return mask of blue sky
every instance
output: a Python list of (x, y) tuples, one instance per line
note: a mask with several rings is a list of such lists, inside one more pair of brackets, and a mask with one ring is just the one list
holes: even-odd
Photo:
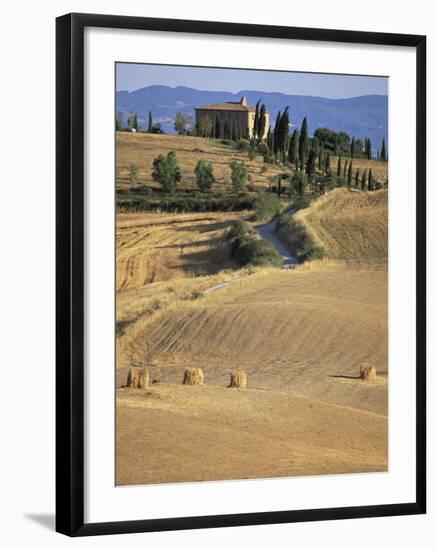
[(388, 78), (384, 77), (288, 72), (267, 71), (236, 69), (223, 69), (196, 67), (117, 63), (116, 68), (116, 91), (124, 90), (133, 91), (150, 85), (185, 86), (200, 90), (237, 92), (244, 89), (268, 92), (281, 92), (286, 94), (318, 96), (337, 99), (371, 94), (388, 95)]

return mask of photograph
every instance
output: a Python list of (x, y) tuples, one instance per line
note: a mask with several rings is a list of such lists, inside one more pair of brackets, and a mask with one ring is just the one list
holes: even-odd
[(115, 67), (115, 160), (115, 192), (116, 409), (115, 486), (388, 472), (388, 201), (389, 167), (388, 118), (389, 78), (380, 76), (116, 62)]

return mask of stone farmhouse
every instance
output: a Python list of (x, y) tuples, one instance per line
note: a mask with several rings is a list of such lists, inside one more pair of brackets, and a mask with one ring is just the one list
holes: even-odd
[[(246, 97), (244, 95), (239, 102), (226, 102), (195, 107), (195, 118), (196, 126), (202, 134), (223, 138), (235, 137), (235, 133), (239, 137), (247, 137), (250, 139), (253, 135), (253, 131), (255, 115), (255, 107), (248, 105)], [(263, 139), (267, 134), (269, 126), (269, 113), (266, 111), (266, 123)]]

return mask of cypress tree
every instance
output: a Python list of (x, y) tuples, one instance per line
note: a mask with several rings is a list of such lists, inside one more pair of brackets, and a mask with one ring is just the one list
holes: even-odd
[(308, 154), (308, 128), (307, 117), (304, 117), (302, 123), (301, 130), (299, 138), (299, 156), (301, 167), (304, 163)]
[(347, 168), (348, 164), (347, 159), (344, 164), (343, 173), (343, 178), (346, 179), (347, 173)]
[(330, 173), (331, 169), (330, 162), (331, 158), (330, 153), (328, 153), (325, 158), (325, 173), (328, 174)]
[(279, 150), (279, 147), (278, 132), (281, 116), (281, 111), (278, 111), (277, 117), (276, 118), (275, 125), (273, 133), (273, 146), (275, 157), (276, 157)]
[(381, 160), (385, 162), (387, 161), (387, 155), (385, 142), (385, 138), (383, 138), (382, 141), (380, 157)]
[(297, 130), (294, 130), (290, 140), (289, 139), (288, 157), (288, 161), (291, 163), (295, 163), (298, 152), (298, 139)]
[(273, 154), (273, 137), (270, 126), (269, 126), (267, 134), (267, 145), (271, 154)]
[(232, 121), (232, 140), (236, 141), (237, 139), (237, 130), (235, 121)]
[(353, 135), (351, 142), (351, 157), (353, 160), (354, 156), (355, 142), (355, 139)]
[(284, 160), (288, 136), (289, 122), (288, 105), (284, 111), (279, 121), (277, 134), (278, 138), (278, 150), (282, 155)]
[(306, 170), (308, 175), (311, 176), (314, 174), (315, 168), (316, 155), (314, 150), (310, 149), (308, 156), (307, 165), (307, 170)]
[(352, 160), (349, 164), (348, 172), (347, 177), (347, 183), (348, 187), (351, 187), (352, 185)]
[(152, 111), (149, 111), (148, 118), (148, 133), (152, 133), (153, 129), (153, 124)]
[(260, 100), (258, 100), (257, 104), (256, 102), (255, 115), (253, 129), (253, 137), (255, 140), (258, 136), (259, 115), (259, 108)]
[(264, 140), (264, 137), (266, 125), (266, 105), (262, 104), (260, 109), (258, 123), (258, 129), (257, 131), (259, 140), (262, 141)]
[(219, 118), (217, 115), (215, 118), (215, 138), (220, 138), (221, 136), (220, 127), (220, 123)]
[(357, 169), (355, 175), (355, 188), (358, 189), (359, 189), (360, 185), (359, 173), (359, 169)]
[(373, 191), (374, 189), (374, 185), (372, 173), (372, 169), (370, 167), (368, 174), (368, 189), (369, 191)]
[(323, 150), (324, 149), (320, 148), (318, 158), (318, 165), (319, 171), (322, 171), (323, 161)]
[(366, 138), (366, 156), (368, 160), (370, 160), (372, 159), (371, 148), (371, 142), (370, 138)]
[(337, 172), (337, 177), (340, 178), (341, 176), (341, 157), (338, 157)]
[(361, 180), (361, 190), (364, 191), (366, 190), (366, 170), (364, 170)]

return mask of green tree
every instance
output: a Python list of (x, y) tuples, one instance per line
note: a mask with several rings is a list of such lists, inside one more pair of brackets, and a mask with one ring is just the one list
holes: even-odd
[(281, 116), (278, 124), (277, 135), (278, 146), (278, 150), (282, 156), (282, 160), (285, 162), (285, 153), (287, 144), (289, 127), (289, 119), (288, 106), (287, 106)]
[(262, 103), (260, 110), (258, 124), (258, 139), (262, 141), (264, 140), (265, 130), (267, 121), (266, 116), (266, 106)]
[(308, 155), (306, 171), (309, 177), (313, 176), (315, 171), (316, 155), (315, 151), (311, 148)]
[(338, 159), (337, 168), (337, 177), (340, 178), (341, 176), (341, 158), (339, 155)]
[(130, 186), (135, 188), (138, 184), (139, 174), (139, 170), (136, 164), (131, 164), (130, 169), (129, 180), (130, 178)]
[(288, 157), (288, 161), (295, 164), (297, 170), (299, 157), (298, 150), (298, 135), (297, 130), (294, 130), (292, 135), (289, 141)]
[(195, 168), (196, 182), (198, 188), (202, 191), (209, 191), (212, 187), (215, 180), (213, 172), (213, 165), (205, 160), (199, 160)]
[(119, 113), (118, 112), (115, 118), (115, 127), (116, 131), (120, 131), (122, 128), (122, 124), (121, 117)]
[(174, 125), (175, 130), (178, 134), (179, 135), (185, 135), (187, 132), (187, 128), (189, 123), (189, 119), (187, 115), (185, 113), (177, 112), (176, 117)]
[(216, 116), (215, 119), (215, 128), (214, 132), (215, 134), (215, 138), (220, 138), (221, 136), (220, 121), (218, 116)]
[(327, 153), (325, 157), (325, 167), (324, 169), (326, 174), (329, 174), (331, 170), (331, 157), (330, 153)]
[(206, 116), (207, 117), (202, 117), (199, 121), (197, 127), (197, 131), (200, 137), (210, 137), (212, 134), (213, 127), (211, 118)]
[(231, 136), (232, 140), (237, 141), (238, 137), (237, 132), (237, 126), (234, 121), (232, 121), (231, 132)]
[(170, 151), (166, 157), (161, 154), (153, 160), (153, 166), (154, 169), (152, 173), (153, 180), (159, 182), (163, 188), (165, 192), (173, 193), (176, 188), (178, 182), (181, 180), (182, 176), (180, 168), (177, 162), (175, 151)]
[(353, 169), (352, 164), (352, 160), (349, 164), (347, 176), (347, 183), (348, 187), (352, 187), (352, 179), (353, 175), (352, 171)]
[(366, 191), (367, 181), (367, 177), (366, 170), (364, 170), (364, 171), (361, 178), (361, 189), (362, 191)]
[(318, 167), (319, 171), (322, 171), (323, 169), (323, 160), (324, 162), (323, 153), (323, 149), (320, 148), (318, 156)]
[(387, 154), (386, 149), (385, 140), (383, 137), (382, 142), (380, 155), (380, 159), (385, 162), (387, 161)]
[(354, 158), (355, 148), (355, 139), (353, 136), (352, 138), (350, 152), (351, 159), (352, 158)]
[(327, 128), (317, 128), (314, 132), (314, 137), (317, 137), (322, 148), (330, 151), (334, 151), (335, 141), (335, 132)]
[(281, 117), (281, 111), (278, 111), (278, 112), (275, 123), (273, 134), (273, 150), (276, 158), (279, 151), (279, 141), (278, 136)]
[(152, 111), (149, 111), (148, 116), (148, 133), (152, 133), (153, 129), (153, 122)]
[(273, 134), (272, 134), (270, 126), (268, 128), (267, 135), (266, 139), (267, 145), (269, 148), (270, 154), (273, 154), (274, 151), (272, 150), (274, 149), (273, 144)]
[(131, 129), (138, 130), (138, 122), (137, 115), (138, 114), (134, 113), (128, 117), (128, 127)]
[(299, 137), (299, 157), (301, 166), (304, 164), (308, 154), (308, 145), (309, 147), (308, 138), (308, 126), (307, 117), (304, 117), (302, 122), (301, 129)]
[(372, 151), (371, 142), (370, 138), (366, 138), (365, 145), (365, 154), (368, 160), (371, 160), (372, 158)]
[(347, 169), (348, 163), (346, 159), (344, 164), (343, 171), (343, 178), (346, 179), (347, 175)]
[(372, 169), (370, 167), (368, 174), (368, 189), (369, 191), (373, 191), (374, 189), (374, 182), (372, 173)]
[(231, 164), (231, 179), (233, 190), (237, 192), (245, 191), (248, 178), (248, 169), (246, 163), (243, 161), (239, 162), (234, 160)]
[(308, 183), (308, 176), (304, 172), (300, 171), (292, 175), (290, 179), (291, 191), (302, 196), (303, 196)]
[(253, 138), (257, 140), (258, 134), (259, 117), (260, 113), (260, 100), (258, 100), (256, 104), (255, 111), (254, 123), (253, 128)]
[(360, 173), (358, 167), (355, 174), (355, 188), (358, 189), (360, 188)]

